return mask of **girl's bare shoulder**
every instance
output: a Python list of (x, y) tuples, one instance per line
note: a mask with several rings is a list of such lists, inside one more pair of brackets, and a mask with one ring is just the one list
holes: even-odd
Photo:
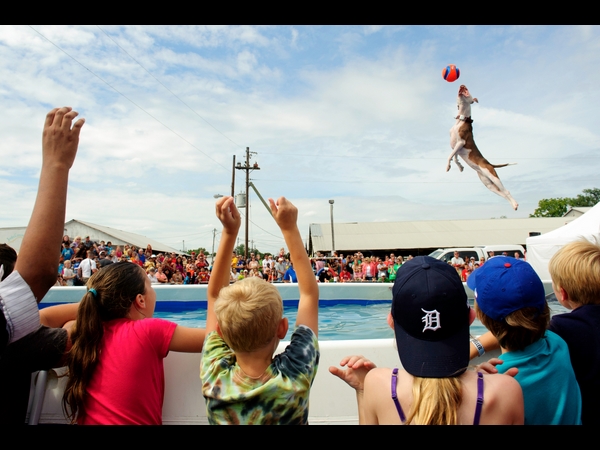
[[(481, 421), (482, 424), (522, 424), (524, 419), (524, 407), (522, 390), (518, 382), (512, 376), (501, 374), (491, 374), (483, 373), (484, 385), (484, 390), (483, 413)], [(464, 392), (463, 396), (473, 397), (473, 402), (476, 401), (476, 391), (471, 388), (468, 392)], [(471, 372), (470, 375), (474, 380), (477, 376), (476, 372)], [(473, 380), (470, 385), (477, 382)]]

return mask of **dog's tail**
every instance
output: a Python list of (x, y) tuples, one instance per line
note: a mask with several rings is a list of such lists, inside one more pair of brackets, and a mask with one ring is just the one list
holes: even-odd
[(495, 165), (492, 164), (492, 167), (496, 168), (500, 168), (505, 167), (511, 165), (515, 165), (518, 163), (505, 163), (507, 164)]

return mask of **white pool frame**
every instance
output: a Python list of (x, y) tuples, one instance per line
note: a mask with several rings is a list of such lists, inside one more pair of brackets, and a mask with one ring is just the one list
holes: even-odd
[[(344, 356), (360, 353), (382, 367), (401, 367), (393, 339), (367, 340), (320, 341), (320, 365), (310, 394), (309, 423), (314, 424), (358, 424), (358, 416), (354, 391), (343, 382), (329, 373), (328, 366), (337, 365)], [(165, 398), (163, 408), (163, 424), (207, 424), (206, 411), (199, 376), (200, 354), (189, 354), (170, 352), (164, 362), (165, 372)], [(330, 283), (319, 285), (321, 300), (347, 299), (391, 300), (391, 283)], [(66, 377), (60, 377), (64, 374), (65, 368), (49, 371), (40, 419), (40, 423), (67, 423), (62, 410), (62, 396), (66, 382)], [(206, 299), (206, 286), (156, 286), (157, 300), (201, 301)], [(80, 301), (85, 288), (79, 287), (54, 287), (43, 300), (44, 303), (67, 303)], [(298, 299), (297, 284), (282, 284), (278, 286), (284, 300)], [(472, 361), (473, 366), (498, 354), (498, 352), (494, 352)], [(543, 282), (547, 294), (552, 292), (551, 282)], [(276, 352), (282, 352), (288, 342), (282, 340)], [(468, 295), (472, 299), (473, 293), (465, 286)], [(37, 378), (37, 373), (32, 379), (32, 386)]]

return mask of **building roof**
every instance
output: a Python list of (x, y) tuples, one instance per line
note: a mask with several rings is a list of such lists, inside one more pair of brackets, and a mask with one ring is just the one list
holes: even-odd
[[(570, 222), (574, 218), (536, 218), (424, 221), (353, 223), (335, 223), (334, 228), (335, 250), (343, 251), (354, 250), (373, 250), (460, 247), (471, 247), (477, 245), (516, 244), (524, 245), (531, 232), (544, 233), (554, 230)], [(309, 238), (312, 244), (312, 251), (332, 251), (331, 223), (309, 224)]]
[(129, 244), (144, 249), (150, 244), (154, 252), (173, 252), (177, 254), (184, 254), (182, 252), (157, 241), (142, 235), (105, 226), (77, 220), (73, 219), (65, 224), (65, 229), (72, 240), (76, 236), (84, 237), (89, 235), (91, 240), (97, 241), (102, 240), (106, 242), (110, 241), (115, 245)]
[(578, 217), (584, 214), (593, 208), (591, 207), (569, 207), (568, 211), (562, 216), (565, 217)]

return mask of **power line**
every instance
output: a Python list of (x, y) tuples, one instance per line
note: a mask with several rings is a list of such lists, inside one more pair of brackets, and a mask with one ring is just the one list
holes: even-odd
[(181, 139), (204, 155), (209, 159), (227, 171), (230, 170), (224, 166), (197, 147), (171, 128), (162, 122), (135, 102), (98, 75), (59, 46), (53, 42), (36, 29), (29, 25), (29, 27), (47, 41), (53, 45), (74, 61), (93, 75), (116, 92), (122, 96), (135, 106)]
[[(430, 181), (414, 180), (400, 181), (396, 180), (392, 181), (374, 180), (361, 180), (353, 179), (350, 184), (366, 184), (370, 183), (375, 184), (471, 184), (476, 185), (482, 183), (478, 180), (472, 181), (455, 181), (451, 180), (445, 181)], [(313, 180), (308, 180), (274, 179), (260, 179), (261, 183), (275, 182), (296, 183), (316, 183), (318, 184), (327, 183), (349, 184), (348, 179), (338, 180), (323, 179)], [(526, 181), (518, 178), (503, 178), (506, 182), (507, 180), (511, 183), (546, 183), (548, 180), (530, 180)], [(552, 183), (567, 182), (591, 182), (596, 183), (598, 179), (572, 179), (558, 180), (552, 179)]]
[(156, 237), (153, 239), (175, 239), (188, 237), (193, 236), (199, 236), (214, 232), (213, 231), (212, 229), (207, 231), (199, 233), (195, 233), (184, 235), (173, 236), (163, 237)]
[[(366, 159), (373, 160), (374, 156), (361, 156), (345, 154), (332, 154), (329, 152), (318, 154), (302, 154), (291, 151), (289, 152), (265, 152), (261, 151), (261, 155), (271, 155), (291, 157), (310, 157), (322, 159), (323, 158), (343, 158), (344, 160), (351, 159)], [(507, 156), (501, 156), (506, 160), (563, 160), (600, 158), (600, 155), (589, 155), (591, 156), (558, 157), (554, 158), (544, 157), (525, 157), (519, 156), (515, 157)], [(415, 157), (409, 158), (395, 155), (393, 159), (398, 160), (415, 161), (424, 160), (422, 161), (441, 160), (446, 161), (447, 157), (440, 156), (438, 157)]]
[[(255, 223), (252, 220), (248, 219), (251, 224), (252, 222), (252, 224), (266, 233), (277, 238), (282, 239), (284, 238), (273, 234), (259, 226)], [(245, 217), (245, 214), (240, 211), (239, 211), (241, 215)]]
[(235, 142), (219, 130), (202, 116), (197, 112), (183, 100), (172, 91), (157, 78), (137, 60), (128, 52), (115, 41), (108, 33), (98, 26), (97, 26), (111, 41), (125, 53), (144, 70), (162, 86), (170, 93), (189, 109), (207, 124), (224, 137), (237, 146), (243, 148), (243, 147)]

